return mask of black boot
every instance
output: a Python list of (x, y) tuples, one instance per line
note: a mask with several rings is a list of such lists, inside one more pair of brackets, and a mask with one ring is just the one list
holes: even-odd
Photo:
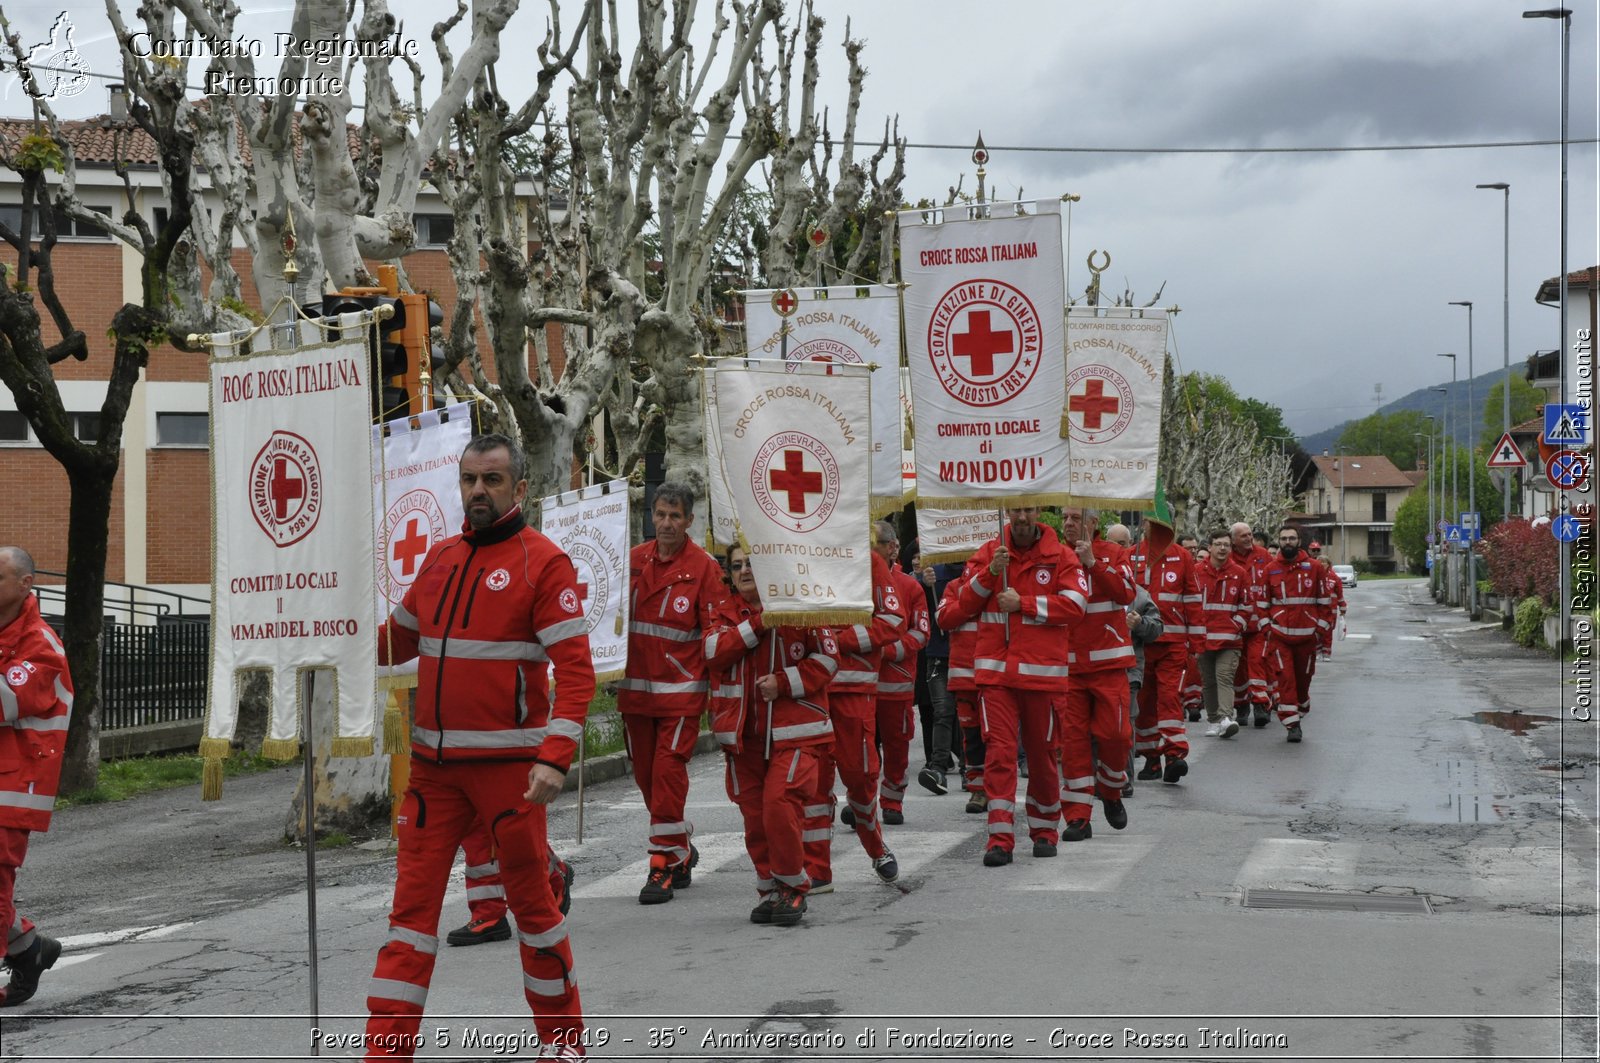
[(5, 961), (11, 970), (11, 977), (0, 998), (0, 1007), (9, 1007), (19, 1005), (35, 996), (41, 975), (56, 963), (62, 951), (61, 943), (55, 939), (36, 932), (35, 941), (29, 948), (19, 955), (7, 957)]

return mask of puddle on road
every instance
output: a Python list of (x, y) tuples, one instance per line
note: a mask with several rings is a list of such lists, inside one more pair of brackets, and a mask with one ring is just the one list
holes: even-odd
[(1522, 735), (1547, 723), (1557, 722), (1557, 718), (1551, 716), (1499, 710), (1474, 712), (1470, 718), (1476, 722), (1490, 725), (1517, 735)]

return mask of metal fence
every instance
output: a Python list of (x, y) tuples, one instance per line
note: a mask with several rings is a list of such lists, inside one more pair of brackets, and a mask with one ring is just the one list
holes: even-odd
[(108, 731), (160, 723), (201, 719), (204, 714), (209, 665), (209, 618), (162, 617), (155, 625), (106, 623), (102, 637), (101, 730)]

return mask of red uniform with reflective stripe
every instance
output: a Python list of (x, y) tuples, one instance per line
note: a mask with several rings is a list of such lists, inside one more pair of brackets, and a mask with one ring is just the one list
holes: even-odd
[(1219, 569), (1208, 560), (1194, 566), (1201, 595), (1202, 618), (1205, 629), (1204, 651), (1241, 648), (1252, 614), (1248, 572), (1230, 559)]
[(898, 643), (905, 633), (906, 619), (900, 609), (889, 604), (891, 600), (897, 602), (889, 567), (882, 557), (873, 552), (871, 564), (874, 615), (868, 624), (833, 629), (843, 654), (835, 681), (830, 687), (831, 691), (877, 694), (885, 649)]
[(1331, 605), (1320, 565), (1301, 551), (1293, 562), (1278, 558), (1266, 569), (1262, 602), (1267, 628), (1276, 639), (1292, 644), (1314, 641), (1331, 626), (1328, 617)]
[(630, 602), (628, 660), (625, 678), (618, 685), (618, 710), (624, 714), (657, 717), (699, 716), (706, 706), (707, 678), (703, 652), (701, 618), (728, 595), (719, 564), (691, 539), (671, 558), (662, 559), (654, 539), (632, 549), (630, 556)]
[(1013, 544), (1009, 525), (1003, 533), (1010, 555), (1004, 585), (1017, 591), (1021, 599), (1019, 612), (1004, 614), (994, 605), (994, 596), (1001, 588), (1001, 578), (989, 573), (989, 564), (1001, 542), (998, 538), (987, 543), (970, 559), (959, 596), (960, 614), (979, 619), (974, 654), (974, 668), (978, 685), (1001, 685), (1016, 689), (1064, 691), (1067, 672), (1066, 626), (1084, 616), (1090, 588), (1077, 554), (1061, 545), (1053, 528), (1040, 524), (1038, 540), (1024, 550)]
[(1136, 581), (1148, 591), (1160, 610), (1163, 623), (1163, 632), (1154, 644), (1168, 645), (1181, 643), (1183, 654), (1202, 650), (1205, 630), (1200, 608), (1200, 592), (1195, 576), (1195, 565), (1192, 553), (1173, 543), (1153, 565), (1146, 556), (1146, 543), (1142, 542), (1134, 548), (1130, 559)]
[[(42, 832), (49, 828), (74, 694), (62, 643), (40, 615), (37, 598), (30, 594), (23, 599), (18, 617), (0, 631), (0, 826)], [(10, 926), (0, 926), (0, 934)]]
[(1098, 539), (1091, 542), (1096, 564), (1085, 570), (1091, 590), (1084, 618), (1070, 625), (1068, 635), (1068, 662), (1073, 675), (1114, 670), (1122, 672), (1134, 663), (1135, 656), (1128, 633), (1126, 610), (1135, 598), (1135, 584), (1132, 569), (1123, 550), (1111, 543)]
[[(711, 676), (711, 714), (714, 733), (726, 752), (741, 753), (752, 736), (760, 746), (754, 751), (771, 758), (774, 752), (802, 746), (830, 745), (833, 739), (826, 686), (838, 670), (838, 644), (830, 632), (820, 629), (784, 626), (772, 631), (762, 624), (762, 607), (732, 596), (713, 607), (704, 638), (705, 657)], [(781, 681), (779, 697), (769, 703), (756, 690), (756, 681), (767, 674), (777, 674)]]
[(889, 571), (894, 598), (886, 603), (894, 611), (900, 614), (905, 622), (900, 638), (893, 644), (885, 647), (879, 675), (878, 695), (880, 700), (887, 699), (910, 701), (914, 699), (919, 655), (928, 642), (929, 616), (926, 603), (927, 597), (920, 582), (905, 572), (891, 567)]
[[(412, 755), (442, 764), (470, 760), (538, 760), (565, 772), (570, 767), (596, 685), (574, 566), (556, 544), (524, 523), (520, 510), (514, 509), (491, 527), (441, 540), (428, 553), (413, 584), (378, 634), (379, 661), (386, 664), (420, 658), (416, 709), (412, 731)], [(552, 716), (547, 663), (553, 663), (560, 678)]]

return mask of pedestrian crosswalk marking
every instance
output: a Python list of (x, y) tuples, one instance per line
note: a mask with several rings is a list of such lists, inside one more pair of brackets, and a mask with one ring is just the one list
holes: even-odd
[[(696, 881), (736, 861), (744, 861), (744, 871), (750, 871), (742, 833), (695, 834), (693, 842), (699, 853), (699, 860), (693, 874)], [(647, 856), (630, 864), (611, 874), (587, 883), (576, 885), (572, 891), (575, 899), (591, 898), (636, 896), (644, 883), (649, 867), (649, 860)]]
[[(913, 831), (891, 830), (884, 835), (886, 843), (895, 855), (901, 877), (914, 874), (955, 847), (971, 838), (976, 831)], [(880, 888), (881, 884), (852, 828), (839, 824), (835, 827), (831, 850), (831, 860), (836, 892), (853, 888)]]
[(1403, 635), (1398, 637), (1398, 641), (1427, 641), (1427, 636), (1417, 636)]
[(1005, 884), (1006, 889), (1024, 891), (1107, 892), (1116, 889), (1128, 873), (1155, 847), (1156, 837), (1113, 833), (1103, 823), (1095, 825), (1106, 830), (1106, 837), (1097, 832), (1088, 842), (1060, 844), (1057, 858), (1036, 860), (1028, 857), (1028, 843), (1025, 836), (1018, 839), (1018, 849), (1022, 854), (1013, 866), (1014, 873)]
[(1359, 844), (1331, 842), (1309, 839), (1271, 838), (1258, 841), (1238, 871), (1237, 885), (1241, 887), (1263, 887), (1293, 884), (1309, 884), (1343, 886), (1353, 884)]
[(1347, 633), (1344, 637), (1348, 639), (1353, 639), (1370, 640), (1374, 637), (1371, 633)]

